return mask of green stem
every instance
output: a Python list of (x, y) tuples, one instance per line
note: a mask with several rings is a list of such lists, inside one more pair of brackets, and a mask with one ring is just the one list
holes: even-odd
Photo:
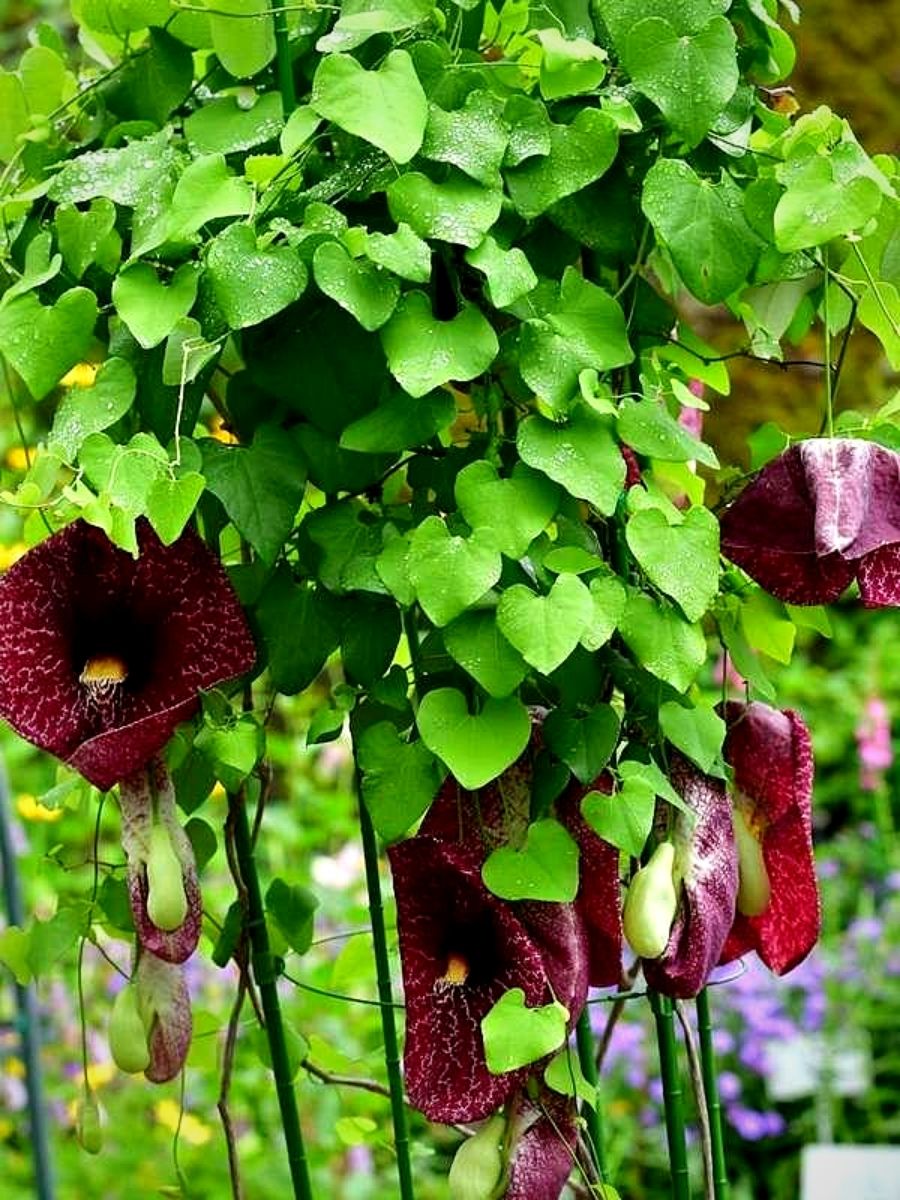
[(723, 1132), (722, 1111), (718, 1088), (717, 1074), (712, 1037), (712, 1027), (708, 992), (704, 988), (696, 998), (701, 1065), (709, 1124), (713, 1167), (713, 1187), (715, 1200), (728, 1200), (729, 1190)]
[(276, 66), (285, 119), (291, 116), (297, 104), (297, 98), (289, 40), (286, 10), (275, 0), (270, 0), (273, 17), (274, 32), (276, 44)]
[(830, 302), (830, 276), (827, 264), (823, 257), (823, 263), (825, 278), (823, 298), (825, 391), (826, 413), (826, 426), (828, 438), (833, 438), (834, 434), (833, 406), (833, 385), (831, 359)]
[(597, 1093), (599, 1079), (596, 1059), (593, 1033), (590, 1023), (589, 1009), (585, 1006), (576, 1025), (576, 1040), (581, 1070), (595, 1097), (594, 1104), (582, 1103), (581, 1114), (585, 1122), (587, 1136), (601, 1181), (605, 1180), (606, 1169), (602, 1123), (599, 1108), (599, 1097)]
[(270, 948), (259, 879), (255, 863), (244, 792), (229, 796), (230, 811), (233, 820), (235, 849), (242, 882), (246, 891), (247, 911), (247, 928), (251, 945), (254, 977), (260, 994), (275, 1082), (295, 1200), (314, 1200), (301, 1130), (277, 988), (277, 976)]
[(674, 1028), (673, 1007), (670, 999), (655, 992), (649, 992), (650, 1004), (655, 1018), (663, 1089), (667, 1137), (671, 1172), (672, 1200), (692, 1200), (688, 1167), (682, 1082), (677, 1060), (677, 1046)]
[(357, 790), (369, 905), (384, 1044), (384, 1055), (388, 1078), (400, 1193), (400, 1200), (415, 1200), (410, 1155), (410, 1141), (401, 1072), (380, 880), (376, 836), (367, 808), (362, 798), (357, 770)]

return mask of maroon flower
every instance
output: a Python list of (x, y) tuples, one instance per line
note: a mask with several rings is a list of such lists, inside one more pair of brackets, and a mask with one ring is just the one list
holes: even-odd
[(188, 529), (174, 544), (165, 547), (144, 519), (138, 523), (139, 558), (135, 559), (113, 545), (102, 531), (79, 520), (42, 542), (13, 565), (0, 582), (0, 714), (28, 740), (58, 756), (104, 791), (145, 764), (167, 741), (178, 723), (190, 717), (198, 705), (198, 691), (249, 671), (255, 660), (254, 645), (244, 615), (221, 565), (198, 536)]
[(722, 552), (777, 598), (795, 604), (826, 604), (835, 600), (857, 578), (864, 605), (874, 607), (900, 604), (900, 454), (879, 445), (859, 439), (812, 439), (791, 447), (765, 467), (721, 517)]
[(181, 1070), (190, 1047), (192, 1032), (192, 1016), (189, 996), (182, 966), (163, 961), (147, 951), (140, 953), (134, 981), (140, 1015), (146, 1032), (150, 1062), (145, 1071), (146, 1078), (152, 1082), (163, 1083), (174, 1078)]
[(811, 805), (813, 774), (813, 758), (809, 734), (801, 717), (793, 711), (781, 712), (764, 704), (730, 702), (725, 711), (728, 728), (724, 752), (735, 773), (735, 829), (738, 842), (741, 880), (735, 922), (720, 959), (726, 963), (754, 949), (770, 969), (780, 976), (806, 958), (819, 937), (820, 905), (813, 858)]
[(510, 1121), (515, 1132), (508, 1165), (508, 1185), (503, 1200), (558, 1200), (575, 1164), (578, 1135), (577, 1110), (573, 1100), (544, 1088), (536, 1099), (530, 1099), (524, 1092), (520, 1094), (512, 1110)]
[(678, 998), (694, 997), (705, 984), (711, 970), (717, 963), (734, 920), (738, 881), (738, 864), (732, 824), (731, 804), (722, 781), (705, 775), (679, 754), (670, 755), (670, 779), (691, 813), (674, 811), (675, 877), (681, 881), (681, 896), (668, 944), (659, 958), (642, 960), (648, 986), (661, 993)]

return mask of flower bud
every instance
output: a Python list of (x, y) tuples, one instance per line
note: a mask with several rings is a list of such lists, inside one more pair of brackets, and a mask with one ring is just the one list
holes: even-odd
[(623, 912), (623, 926), (626, 939), (636, 954), (643, 958), (655, 959), (662, 955), (668, 943), (678, 904), (678, 898), (673, 880), (675, 849), (671, 842), (665, 841), (658, 845), (647, 864), (638, 870), (629, 886)]
[(98, 1154), (102, 1148), (103, 1141), (100, 1108), (92, 1091), (86, 1091), (78, 1103), (76, 1115), (76, 1137), (83, 1150), (93, 1155)]
[(459, 1147), (450, 1169), (448, 1180), (451, 1200), (492, 1200), (501, 1181), (504, 1169), (503, 1143), (506, 1119), (499, 1113), (489, 1118), (473, 1136), (469, 1138)]
[(148, 889), (147, 902), (147, 912), (150, 919), (159, 929), (169, 932), (176, 930), (184, 923), (188, 908), (183, 879), (182, 866), (174, 850), (168, 830), (164, 824), (158, 823), (152, 827), (146, 868)]
[(765, 863), (761, 841), (753, 832), (741, 807), (736, 805), (733, 812), (734, 832), (738, 855), (739, 883), (737, 898), (737, 911), (747, 917), (758, 917), (768, 908), (771, 897), (770, 883)]
[(115, 999), (109, 1022), (108, 1037), (112, 1058), (121, 1071), (132, 1074), (142, 1072), (148, 1067), (150, 1060), (146, 1031), (140, 1015), (136, 987), (130, 983), (120, 991)]

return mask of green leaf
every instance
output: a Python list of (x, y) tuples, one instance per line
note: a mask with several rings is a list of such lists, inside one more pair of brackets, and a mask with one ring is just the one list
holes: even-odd
[(545, 818), (528, 826), (525, 844), (519, 850), (506, 846), (494, 849), (482, 866), (482, 877), (487, 889), (500, 898), (513, 901), (528, 900), (568, 903), (574, 900), (578, 889), (579, 861), (578, 846), (563, 826), (554, 818)]
[(629, 759), (625, 759), (618, 764), (617, 772), (622, 781), (626, 783), (630, 780), (638, 780), (644, 783), (652, 789), (655, 795), (663, 798), (670, 804), (682, 811), (689, 812), (683, 799), (671, 784), (666, 776), (654, 761), (645, 762)]
[(595, 571), (604, 567), (603, 559), (581, 546), (564, 544), (555, 547), (544, 554), (540, 561), (543, 568), (556, 574), (571, 574), (580, 575)]
[(532, 1008), (526, 1007), (524, 991), (520, 988), (513, 988), (504, 993), (482, 1020), (481, 1027), (488, 1069), (495, 1075), (519, 1069), (552, 1053), (565, 1041), (569, 1012), (557, 1000), (548, 1005)]
[(79, 451), (79, 461), (91, 483), (107, 495), (111, 502), (133, 518), (144, 511), (149, 490), (156, 480), (165, 473), (168, 467), (168, 456), (155, 437), (146, 433), (135, 434), (126, 445), (116, 444), (104, 433), (94, 433), (85, 439)]
[(190, 92), (193, 80), (193, 61), (190, 49), (164, 29), (154, 28), (150, 32), (144, 52), (126, 60), (125, 68), (116, 83), (114, 101), (117, 114), (125, 120), (149, 120), (162, 127), (172, 112), (182, 105)]
[(84, 358), (90, 346), (98, 313), (96, 297), (88, 289), (77, 287), (64, 292), (52, 307), (43, 306), (34, 293), (29, 292), (0, 307), (0, 351), (20, 376), (34, 399), (41, 400), (68, 370)]
[(359, 765), (362, 772), (361, 793), (377, 833), (387, 844), (398, 840), (422, 817), (436, 795), (443, 778), (443, 770), (422, 741), (404, 742), (391, 722), (384, 721), (371, 726), (361, 735), (358, 751)]
[(557, 424), (539, 415), (529, 416), (519, 425), (517, 439), (519, 454), (526, 464), (541, 471), (564, 488), (573, 496), (590, 502), (605, 516), (614, 512), (623, 488), (625, 476), (625, 464), (609, 418), (603, 417), (582, 406), (576, 409), (565, 424)]
[(877, 337), (894, 372), (900, 370), (900, 293), (893, 283), (885, 281), (878, 281), (875, 286), (869, 287), (864, 293), (858, 305), (857, 316), (861, 323)]
[(477, 601), (496, 584), (500, 577), (503, 562), (491, 530), (476, 530), (467, 538), (452, 535), (439, 517), (433, 515), (426, 518), (412, 533), (409, 555), (409, 576), (419, 602), (429, 619), (437, 626), (446, 625)]
[(433, 0), (357, 0), (351, 3), (345, 2), (341, 7), (341, 14), (329, 33), (318, 39), (316, 49), (322, 53), (351, 50), (362, 44), (377, 33), (397, 32), (413, 28), (430, 20), (434, 14)]
[(170, 545), (180, 537), (198, 502), (205, 489), (206, 481), (199, 472), (188, 471), (173, 478), (162, 476), (151, 485), (146, 498), (146, 512), (151, 524), (164, 545)]
[(706, 775), (724, 776), (721, 760), (722, 750), (725, 734), (725, 723), (711, 707), (704, 705), (688, 708), (671, 700), (660, 706), (659, 715), (660, 729), (668, 740), (688, 757)]
[(59, 203), (70, 202), (79, 203), (103, 196), (119, 205), (133, 208), (149, 195), (158, 192), (176, 164), (177, 156), (171, 145), (169, 131), (163, 131), (148, 137), (133, 141), (122, 147), (86, 152), (68, 160), (52, 181), (48, 193), (50, 198)]
[(656, 801), (654, 788), (639, 776), (624, 779), (621, 789), (610, 795), (598, 792), (589, 792), (582, 801), (582, 815), (589, 826), (605, 841), (634, 857), (640, 856), (653, 825)]
[(19, 136), (30, 128), (29, 113), (21, 80), (17, 75), (0, 68), (0, 162), (9, 163), (17, 153), (19, 146)]
[(575, 268), (569, 267), (564, 273), (561, 286), (559, 303), (547, 313), (545, 318), (553, 330), (564, 339), (583, 367), (604, 371), (633, 362), (634, 354), (627, 337), (624, 314), (618, 302), (602, 288), (585, 279)]
[(617, 577), (611, 574), (604, 574), (591, 579), (589, 586), (593, 607), (593, 614), (587, 628), (581, 638), (581, 643), (587, 651), (596, 651), (608, 641), (617, 627), (624, 613), (626, 605), (626, 593), (624, 585)]
[(883, 197), (882, 187), (871, 173), (877, 171), (854, 143), (842, 143), (829, 158), (815, 153), (799, 166), (794, 166), (789, 175), (787, 189), (775, 208), (774, 223), (776, 246), (784, 253), (819, 246), (842, 234), (861, 229), (879, 210)]
[(429, 105), (428, 121), (421, 153), (426, 158), (455, 166), (478, 182), (488, 186), (499, 185), (499, 173), (508, 142), (508, 129), (502, 118), (504, 103), (486, 91), (478, 89), (468, 95), (461, 109), (447, 112), (435, 104)]
[(528, 673), (528, 665), (498, 629), (494, 613), (490, 611), (468, 611), (443, 629), (443, 643), (449, 655), (480, 684), (488, 694), (501, 699), (513, 693)]
[(642, 208), (660, 240), (665, 244), (686, 287), (702, 302), (712, 304), (722, 301), (746, 281), (757, 257), (757, 242), (743, 214), (740, 191), (725, 176), (719, 184), (700, 177), (685, 161), (661, 158), (645, 176), (642, 195)]
[(221, 345), (206, 341), (202, 335), (200, 322), (187, 316), (177, 321), (166, 341), (162, 369), (162, 381), (165, 386), (181, 387), (195, 380), (201, 372), (220, 352)]
[(465, 254), (466, 261), (486, 276), (486, 291), (489, 301), (494, 307), (503, 308), (516, 303), (536, 287), (538, 278), (523, 250), (518, 247), (503, 249), (490, 234), (474, 248), (467, 250)]
[(270, 885), (265, 895), (265, 907), (268, 916), (273, 919), (289, 947), (300, 955), (305, 954), (310, 947), (314, 930), (314, 914), (319, 905), (319, 898), (306, 887), (287, 884), (283, 879), (275, 878)]
[(207, 273), (216, 300), (230, 327), (238, 329), (258, 324), (279, 312), (298, 299), (306, 286), (307, 271), (295, 248), (288, 246), (259, 246), (253, 228), (243, 223), (236, 223), (229, 226), (210, 243), (206, 261)]
[(380, 148), (399, 164), (409, 162), (422, 146), (428, 115), (427, 100), (409, 55), (405, 50), (392, 50), (377, 70), (367, 70), (347, 54), (332, 54), (321, 59), (313, 80), (311, 106), (322, 116), (344, 130)]
[(612, 119), (595, 108), (583, 108), (570, 125), (550, 124), (550, 152), (546, 155), (533, 157), (506, 172), (507, 185), (516, 210), (527, 219), (537, 217), (559, 200), (578, 191), (603, 175), (615, 159), (618, 149), (618, 130)]
[(345, 607), (344, 623), (341, 638), (341, 656), (346, 682), (365, 688), (372, 688), (388, 671), (396, 654), (402, 631), (401, 616), (392, 600), (381, 596), (363, 594), (348, 598)]
[(80, 279), (89, 266), (96, 263), (110, 273), (118, 264), (121, 251), (121, 240), (115, 229), (116, 209), (111, 201), (101, 197), (92, 201), (88, 209), (82, 212), (73, 205), (60, 205), (57, 209), (54, 220), (58, 246), (67, 268), (76, 280)]
[(364, 259), (354, 259), (338, 242), (326, 242), (317, 248), (313, 262), (313, 271), (316, 283), (322, 292), (351, 314), (367, 331), (373, 331), (384, 325), (395, 309), (400, 293), (400, 286), (395, 277), (377, 265)]
[(87, 933), (90, 922), (91, 905), (85, 901), (75, 901), (60, 909), (46, 921), (38, 919), (30, 926), (29, 935), (28, 963), (35, 978), (46, 975), (55, 964), (72, 950), (78, 940)]
[(498, 352), (499, 346), (494, 329), (476, 306), (467, 304), (453, 319), (443, 321), (433, 316), (429, 298), (423, 292), (413, 291), (402, 296), (392, 317), (380, 332), (381, 340), (392, 374), (411, 396), (420, 397), (445, 383), (472, 379), (488, 370)]
[(456, 403), (451, 393), (443, 389), (438, 389), (413, 402), (406, 393), (395, 393), (371, 412), (348, 425), (341, 435), (340, 444), (345, 449), (371, 453), (393, 453), (407, 448), (425, 444), (436, 434), (451, 425), (456, 416)]
[(72, 462), (80, 446), (90, 434), (102, 431), (112, 425), (130, 410), (136, 390), (136, 380), (131, 366), (124, 359), (113, 357), (102, 363), (89, 388), (74, 386), (66, 391), (55, 413), (49, 441), (51, 445), (59, 447), (66, 461)]
[(406, 224), (401, 222), (394, 233), (386, 234), (376, 232), (367, 234), (365, 252), (372, 262), (407, 280), (422, 283), (428, 282), (431, 274), (431, 251), (428, 243), (421, 238)]
[[(10, 926), (0, 931), (0, 962), (11, 971), (17, 983), (22, 987), (26, 987), (32, 980), (32, 972), (29, 963), (30, 938), (28, 932), (16, 926)], [(0, 79), (0, 103), (3, 103), (2, 79)]]
[[(577, 1056), (567, 1046), (551, 1060), (544, 1072), (544, 1083), (553, 1090), (563, 1095), (571, 1096), (596, 1109), (598, 1100), (596, 1085), (592, 1086), (585, 1077)], [(598, 1193), (597, 1200), (613, 1200), (612, 1193), (602, 1190)], [(603, 1190), (604, 1184), (598, 1185)]]
[(322, 552), (318, 568), (318, 577), (329, 590), (336, 592), (359, 590), (384, 592), (385, 588), (376, 569), (376, 559), (383, 547), (379, 525), (371, 523), (368, 512), (357, 501), (345, 500), (318, 510), (305, 520), (304, 525), (311, 540)]
[(796, 635), (796, 625), (782, 603), (760, 588), (754, 588), (741, 602), (739, 613), (740, 623), (749, 645), (781, 663), (787, 664), (791, 661)]
[(321, 123), (322, 118), (308, 105), (300, 105), (289, 116), (280, 135), (280, 148), (283, 154), (289, 157), (294, 156), (298, 150), (307, 144)]
[(399, 223), (405, 223), (420, 237), (461, 244), (473, 248), (479, 245), (488, 231), (497, 221), (502, 208), (503, 194), (499, 186), (485, 187), (460, 173), (453, 173), (439, 183), (418, 172), (410, 172), (401, 176), (387, 187), (387, 199), (391, 215)]
[(237, 791), (258, 762), (264, 747), (264, 732), (252, 714), (245, 714), (232, 722), (221, 726), (207, 724), (202, 727), (195, 738), (195, 745), (198, 751), (209, 760), (217, 777), (228, 791)]
[(79, 20), (93, 32), (114, 35), (120, 40), (124, 34), (140, 31), (151, 25), (161, 26), (171, 17), (171, 9), (166, 0), (81, 0), (79, 7)]
[(670, 0), (596, 0), (597, 8), (617, 47), (621, 47), (632, 29), (640, 20), (649, 16), (664, 17), (671, 21), (679, 35), (699, 32), (714, 17), (720, 15), (729, 8), (731, 0), (681, 0), (674, 6)]
[(584, 37), (566, 38), (557, 28), (539, 30), (537, 35), (543, 50), (540, 68), (540, 92), (547, 101), (594, 91), (606, 75), (606, 51)]
[(160, 226), (155, 227), (139, 247), (132, 245), (132, 257), (145, 254), (167, 240), (178, 241), (188, 239), (210, 221), (245, 215), (252, 210), (254, 199), (253, 189), (245, 179), (234, 176), (229, 170), (222, 155), (213, 154), (194, 160), (186, 169), (176, 185), (171, 201)]
[(419, 733), (425, 745), (445, 763), (465, 790), (474, 790), (483, 786), (499, 775), (517, 759), (528, 743), (531, 727), (528, 710), (514, 695), (504, 699), (488, 698), (477, 714), (469, 714), (465, 696), (454, 688), (441, 688), (427, 693), (421, 701), (416, 720)]
[(657, 401), (626, 398), (620, 405), (618, 417), (618, 431), (620, 439), (639, 453), (665, 461), (680, 462), (695, 460), (715, 469), (720, 465), (712, 448), (695, 438)]
[(497, 626), (513, 647), (519, 651), (525, 660), (543, 674), (547, 676), (566, 660), (578, 644), (594, 612), (590, 593), (584, 583), (575, 575), (560, 575), (554, 582), (547, 596), (536, 595), (528, 586), (516, 584), (502, 592), (497, 612)]
[(650, 15), (637, 23), (626, 37), (622, 51), (622, 60), (636, 87), (659, 107), (674, 130), (692, 147), (701, 142), (735, 91), (739, 82), (735, 32), (730, 22), (723, 16), (713, 17), (699, 32), (680, 35), (669, 20)]
[(148, 350), (165, 340), (180, 320), (188, 315), (196, 300), (199, 278), (198, 265), (192, 262), (184, 263), (177, 269), (168, 285), (160, 280), (155, 269), (148, 263), (141, 262), (128, 267), (117, 276), (112, 285), (112, 299), (118, 313), (140, 345)]
[(641, 666), (652, 674), (673, 686), (678, 691), (686, 691), (695, 678), (706, 658), (706, 642), (701, 625), (688, 623), (674, 606), (655, 602), (645, 594), (634, 592), (628, 596), (625, 612), (619, 623), (619, 632)]
[(495, 467), (487, 460), (479, 459), (465, 467), (457, 476), (454, 487), (456, 501), (468, 525), (473, 529), (484, 527), (493, 529), (499, 551), (513, 559), (522, 558), (535, 538), (544, 530), (556, 512), (560, 498), (560, 489), (543, 474), (517, 462), (510, 477), (501, 479)]
[(539, 101), (520, 94), (514, 94), (507, 101), (504, 114), (509, 130), (509, 142), (505, 157), (505, 166), (514, 167), (534, 156), (547, 156), (552, 149), (551, 124), (546, 106)]
[(212, 439), (202, 440), (204, 472), (209, 490), (218, 497), (238, 531), (250, 542), (265, 562), (273, 563), (291, 531), (304, 492), (305, 474), (303, 460), (298, 447), (288, 433), (276, 426), (262, 425), (256, 432), (250, 447), (226, 446)]
[[(281, 134), (285, 125), (281, 95), (276, 92), (268, 92), (259, 96), (250, 108), (238, 103), (237, 97), (229, 96), (214, 100), (193, 112), (184, 122), (184, 133), (193, 157), (199, 157), (205, 154), (229, 154), (247, 150), (274, 140)], [(313, 115), (312, 124), (313, 130), (320, 120)]]
[[(238, 78), (248, 78), (255, 75), (274, 58), (276, 49), (273, 18), (271, 14), (269, 0), (205, 0), (206, 6), (212, 10), (208, 17), (214, 50), (225, 71)], [(254, 19), (250, 14), (258, 14)]]
[[(268, 667), (272, 683), (280, 693), (291, 695), (301, 692), (313, 682), (340, 641), (341, 629), (341, 614), (336, 601), (321, 589), (295, 584), (287, 567), (279, 566), (265, 588), (257, 605), (256, 614), (268, 657)], [(297, 630), (303, 630), (303, 637), (297, 637)]]
[(543, 730), (547, 745), (553, 753), (571, 769), (581, 783), (590, 784), (597, 778), (612, 756), (618, 741), (620, 726), (619, 716), (609, 704), (598, 704), (584, 717), (576, 717), (568, 714), (561, 709), (554, 709), (545, 720)]
[(680, 524), (670, 524), (660, 509), (645, 509), (634, 514), (626, 526), (626, 539), (630, 550), (650, 581), (662, 591), (677, 601), (688, 620), (698, 621), (710, 607), (718, 593), (719, 579), (719, 525), (714, 515), (705, 507), (694, 507), (687, 512)]

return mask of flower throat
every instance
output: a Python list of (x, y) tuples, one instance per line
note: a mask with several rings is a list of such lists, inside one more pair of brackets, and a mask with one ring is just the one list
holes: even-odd
[(113, 698), (128, 676), (128, 671), (125, 663), (120, 656), (109, 654), (100, 654), (88, 658), (78, 679), (86, 688), (90, 700), (96, 703), (103, 703)]

